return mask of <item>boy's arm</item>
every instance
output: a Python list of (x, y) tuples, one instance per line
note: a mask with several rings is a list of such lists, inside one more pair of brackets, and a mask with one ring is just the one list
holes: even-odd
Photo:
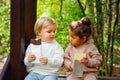
[(58, 45), (58, 46), (55, 47), (55, 55), (53, 55), (53, 56), (48, 58), (48, 64), (49, 64), (54, 67), (58, 67), (62, 66), (63, 62), (63, 59), (64, 51), (62, 47)]
[(26, 50), (25, 54), (24, 63), (26, 66), (31, 66), (32, 65), (31, 62), (28, 61), (28, 56), (31, 52), (31, 50), (30, 45), (29, 45)]

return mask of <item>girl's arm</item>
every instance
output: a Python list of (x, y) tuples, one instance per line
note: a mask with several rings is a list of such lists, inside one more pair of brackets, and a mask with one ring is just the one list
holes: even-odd
[(73, 70), (73, 65), (74, 65), (71, 59), (70, 58), (70, 47), (68, 46), (65, 51), (64, 60), (64, 64), (65, 68), (69, 71)]
[(92, 44), (87, 53), (88, 60), (88, 63), (86, 65), (89, 67), (97, 67), (101, 64), (102, 60), (102, 57), (97, 48), (93, 45)]

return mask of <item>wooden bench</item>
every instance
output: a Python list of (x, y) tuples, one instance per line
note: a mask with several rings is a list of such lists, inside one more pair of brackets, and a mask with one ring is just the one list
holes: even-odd
[[(98, 80), (120, 80), (120, 78), (107, 77), (99, 77)], [(59, 77), (58, 80), (66, 80), (66, 78)]]
[[(120, 80), (120, 78), (118, 77), (106, 77), (100, 76), (99, 75), (98, 80)], [(66, 75), (58, 75), (58, 77), (59, 79), (57, 80), (66, 80)]]
[[(10, 74), (9, 69), (10, 69), (9, 66), (10, 56), (8, 56), (7, 60), (2, 71), (0, 75), (0, 80), (8, 80), (8, 78)], [(100, 76), (99, 75), (98, 80), (120, 80), (120, 77), (110, 77)], [(60, 74), (59, 76), (58, 74), (58, 80), (66, 80), (66, 75), (64, 75)], [(10, 78), (9, 80), (11, 80)], [(9, 72), (6, 72), (7, 71)]]

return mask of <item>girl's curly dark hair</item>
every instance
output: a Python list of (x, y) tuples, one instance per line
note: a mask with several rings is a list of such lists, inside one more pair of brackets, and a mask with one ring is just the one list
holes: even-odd
[(89, 18), (87, 17), (83, 17), (81, 20), (72, 22), (69, 26), (70, 30), (72, 31), (81, 38), (83, 38), (85, 35), (87, 38), (88, 40), (88, 38), (91, 34), (91, 22)]

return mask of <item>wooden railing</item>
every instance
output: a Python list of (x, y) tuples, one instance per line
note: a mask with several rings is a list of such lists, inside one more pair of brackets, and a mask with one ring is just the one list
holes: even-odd
[[(100, 76), (96, 79), (99, 80), (120, 80), (120, 77), (106, 77)], [(58, 75), (58, 80), (66, 80), (66, 75)]]

